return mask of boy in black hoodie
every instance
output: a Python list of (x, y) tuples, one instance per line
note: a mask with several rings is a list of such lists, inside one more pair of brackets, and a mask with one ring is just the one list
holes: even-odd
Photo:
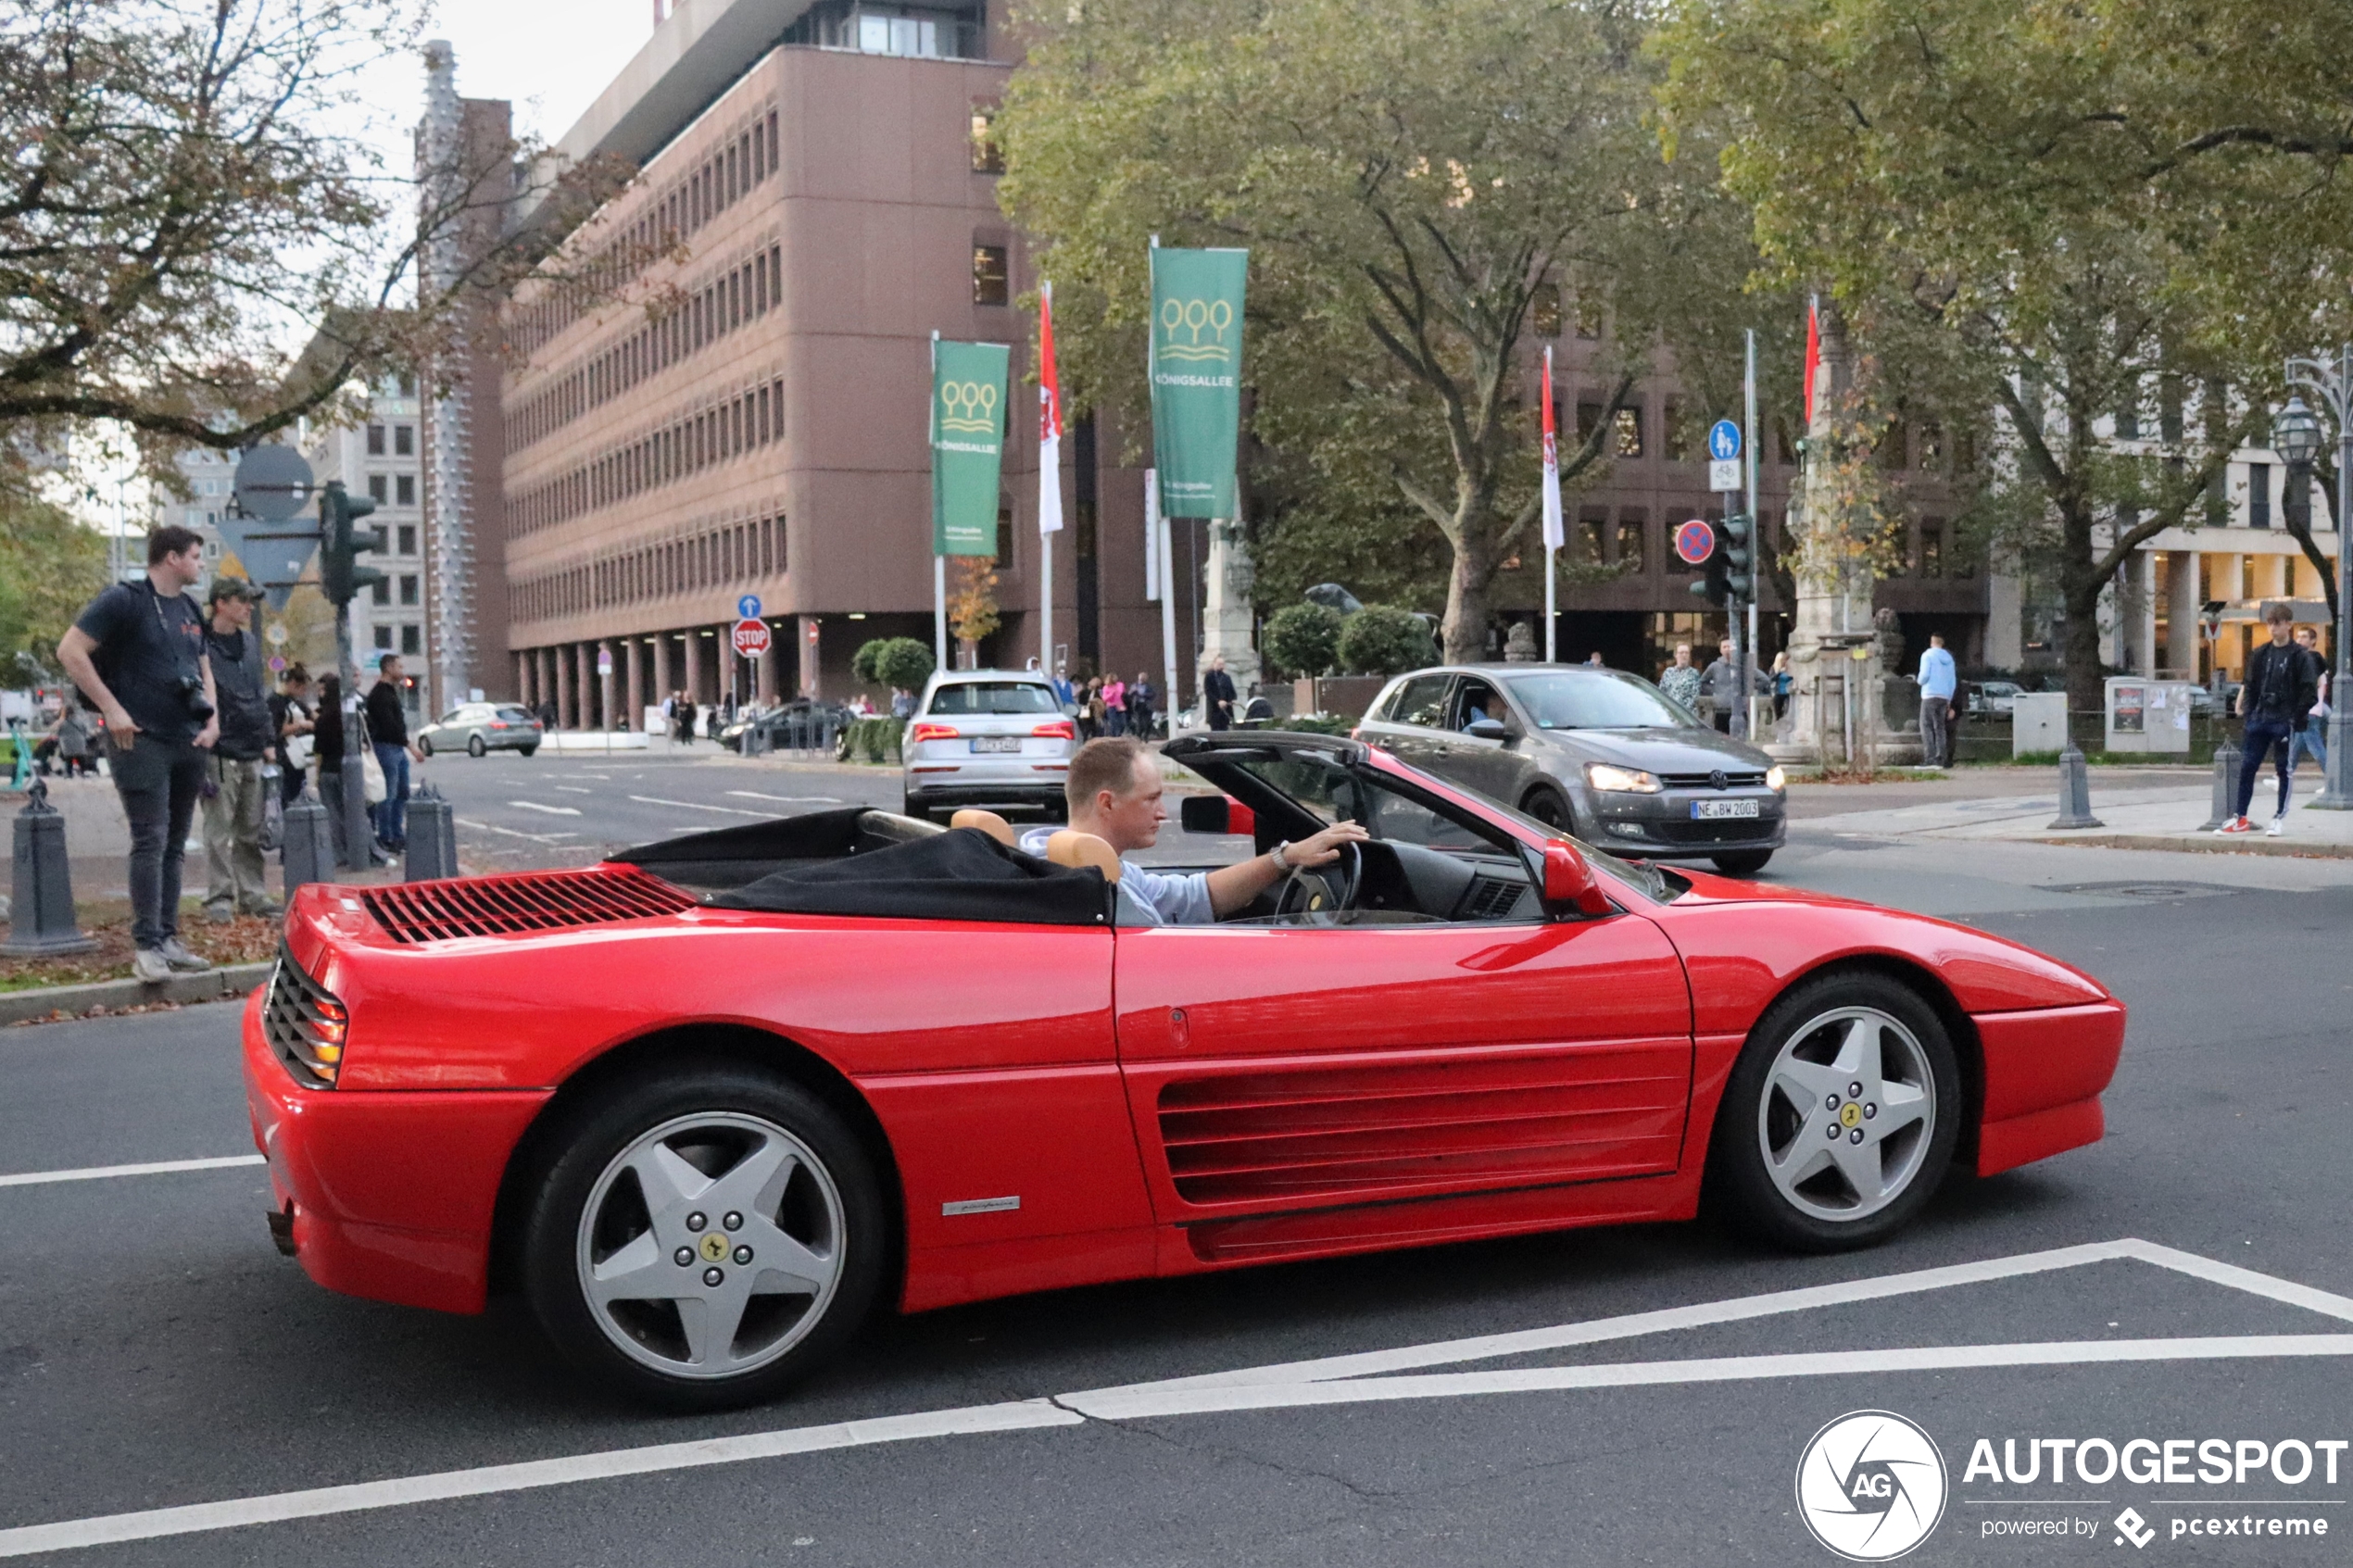
[(2319, 661), (2316, 655), (2293, 644), (2290, 634), (2293, 612), (2285, 603), (2273, 602), (2263, 610), (2271, 639), (2250, 655), (2235, 710), (2246, 720), (2233, 817), (2216, 831), (2222, 835), (2248, 834), (2255, 831), (2247, 817), (2257, 773), (2267, 753), (2276, 747), (2279, 785), (2278, 808), (2266, 832), (2272, 836), (2282, 834), (2292, 797), (2293, 755), (2290, 742), (2318, 699)]

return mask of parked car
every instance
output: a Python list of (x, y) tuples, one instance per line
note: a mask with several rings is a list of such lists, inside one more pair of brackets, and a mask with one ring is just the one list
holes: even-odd
[(1974, 714), (1994, 714), (2006, 715), (2014, 713), (2016, 697), (2020, 695), (2022, 689), (2017, 683), (1995, 680), (1970, 684), (1967, 688), (1964, 706), (1964, 712)]
[(1167, 754), (1217, 791), (1184, 803), (1188, 828), (1249, 833), (1262, 853), (1346, 816), (1371, 834), (1326, 869), (1299, 869), (1218, 924), (1124, 924), (1109, 846), (1079, 834), (1036, 860), (988, 835), (854, 806), (736, 826), (628, 851), (595, 867), (367, 887), (312, 883), (293, 896), (276, 970), (244, 1011), (242, 1062), (255, 1139), (268, 1163), (272, 1237), (322, 1286), (397, 1304), (479, 1313), (492, 1288), (518, 1288), (554, 1343), (599, 1383), (673, 1409), (761, 1399), (833, 1360), (877, 1306), (913, 1312), (1000, 1295), (1598, 1223), (1690, 1220), (1705, 1202), (1780, 1248), (1816, 1252), (1875, 1244), (1914, 1218), (1957, 1165), (1983, 1176), (2099, 1140), (2126, 1010), (2095, 978), (1999, 936), (1940, 920), (1591, 853), (1532, 819), (1344, 737), (1270, 732), (1180, 737)]
[(1063, 714), (1050, 682), (1037, 671), (984, 670), (935, 671), (921, 695), (901, 743), (905, 813), (922, 820), (933, 811), (968, 806), (1026, 808), (1057, 818), (1064, 814), (1063, 784), (1077, 741), (1075, 721)]
[(1611, 851), (1668, 860), (1708, 859), (1728, 874), (1754, 874), (1784, 842), (1784, 777), (1768, 753), (1709, 727), (1638, 675), (1592, 667), (1522, 664), (1432, 668), (1398, 677), (1377, 696), (1355, 733), (1365, 742)]
[(757, 728), (767, 737), (767, 749), (830, 749), (834, 738), (853, 717), (844, 705), (800, 697), (774, 709), (747, 710), (719, 730), (716, 739), (730, 750), (743, 751), (745, 734)]
[(513, 749), (527, 757), (533, 756), (544, 738), (540, 721), (522, 706), (469, 702), (418, 731), (414, 738), (419, 749), (428, 757), (439, 750), (462, 750), (478, 759), (496, 749)]

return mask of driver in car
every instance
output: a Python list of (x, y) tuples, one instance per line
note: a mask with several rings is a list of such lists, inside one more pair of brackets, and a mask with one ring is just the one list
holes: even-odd
[[(1204, 873), (1167, 875), (1149, 871), (1126, 859), (1127, 852), (1152, 847), (1166, 818), (1161, 772), (1153, 756), (1131, 737), (1103, 737), (1087, 743), (1071, 758), (1065, 788), (1070, 829), (1101, 836), (1123, 856), (1119, 889), (1124, 920), (1160, 924), (1206, 924), (1239, 911), (1296, 868), (1317, 869), (1339, 859), (1341, 845), (1367, 840), (1368, 833), (1356, 822), (1341, 821), (1300, 842), (1279, 844), (1269, 853)], [(1024, 839), (1037, 838), (1038, 854), (1049, 834), (1034, 833)]]

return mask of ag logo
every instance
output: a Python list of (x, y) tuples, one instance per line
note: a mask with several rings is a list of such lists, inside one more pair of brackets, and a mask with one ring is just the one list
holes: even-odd
[(943, 382), (940, 387), (941, 428), (946, 431), (974, 433), (994, 433), (996, 430), (995, 408), (999, 395), (995, 385), (975, 382)]
[(1227, 361), (1231, 356), (1225, 340), (1233, 320), (1233, 306), (1228, 300), (1176, 299), (1172, 297), (1163, 301), (1159, 319), (1164, 334), (1158, 352), (1168, 358), (1185, 361)]
[(1940, 1521), (1947, 1498), (1947, 1474), (1937, 1448), (1923, 1429), (1898, 1414), (1865, 1410), (1842, 1416), (1820, 1429), (1806, 1446), (1797, 1472), (1796, 1489), (1801, 1514), (1815, 1537), (1831, 1552), (1851, 1562), (1879, 1562), (1901, 1557), (1925, 1539)]

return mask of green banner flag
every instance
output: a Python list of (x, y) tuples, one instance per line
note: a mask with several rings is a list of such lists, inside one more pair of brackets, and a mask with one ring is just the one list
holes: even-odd
[(938, 555), (993, 557), (996, 553), (1001, 465), (1006, 428), (1009, 348), (1003, 345), (936, 342), (930, 413), (934, 507), (934, 550)]
[(1243, 313), (1248, 252), (1240, 249), (1153, 249), (1151, 254), (1152, 294), (1150, 374), (1159, 495), (1164, 516), (1230, 519), (1236, 515), (1235, 475), (1239, 435)]

